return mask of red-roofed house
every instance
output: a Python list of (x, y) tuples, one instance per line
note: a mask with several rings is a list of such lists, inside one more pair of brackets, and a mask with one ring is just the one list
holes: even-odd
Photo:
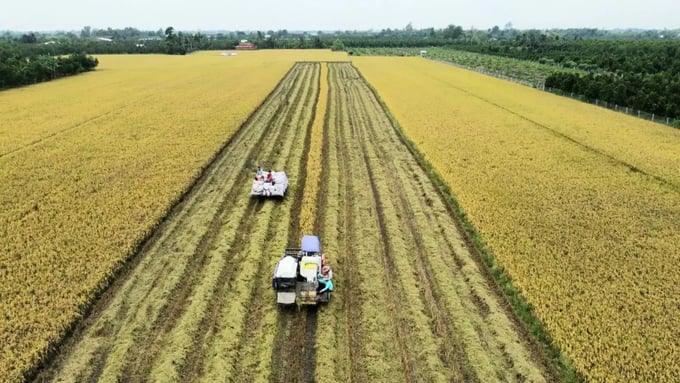
[(235, 46), (235, 49), (240, 50), (253, 50), (257, 49), (256, 45), (253, 43), (245, 41), (241, 41), (238, 45)]

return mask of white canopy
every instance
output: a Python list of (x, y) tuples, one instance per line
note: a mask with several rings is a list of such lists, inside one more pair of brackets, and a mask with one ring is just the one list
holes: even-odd
[(297, 258), (290, 256), (284, 256), (278, 263), (276, 268), (274, 278), (297, 278)]

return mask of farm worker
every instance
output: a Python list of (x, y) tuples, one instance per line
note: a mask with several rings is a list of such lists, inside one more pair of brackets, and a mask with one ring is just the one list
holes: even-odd
[(325, 265), (322, 269), (322, 274), (323, 278), (328, 280), (332, 280), (333, 276), (333, 273), (332, 269), (329, 265)]
[(323, 285), (323, 287), (319, 292), (319, 294), (328, 291), (333, 291), (333, 284), (331, 280), (329, 279), (325, 279), (319, 274), (317, 277), (320, 287)]
[(267, 175), (266, 178), (266, 182), (270, 182), (272, 183), (274, 182), (273, 178), (273, 174), (272, 174), (271, 170), (270, 170)]

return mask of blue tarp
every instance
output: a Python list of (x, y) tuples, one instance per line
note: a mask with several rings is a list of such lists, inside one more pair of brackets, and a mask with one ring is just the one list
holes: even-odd
[(306, 235), (302, 237), (301, 246), (301, 250), (307, 252), (320, 252), (320, 242), (318, 236)]

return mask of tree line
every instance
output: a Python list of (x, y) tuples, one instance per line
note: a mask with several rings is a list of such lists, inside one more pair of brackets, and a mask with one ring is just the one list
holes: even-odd
[(0, 45), (0, 89), (3, 89), (38, 83), (76, 74), (92, 70), (98, 65), (98, 60), (83, 53), (78, 53), (65, 56), (33, 55), (25, 56)]
[(559, 73), (553, 74), (546, 78), (544, 86), (582, 95), (592, 100), (597, 99), (623, 106), (641, 110), (661, 116), (669, 117), (680, 120), (680, 74), (663, 71), (655, 73), (636, 73), (632, 72), (623, 74), (607, 73), (590, 73), (586, 75), (580, 75), (572, 73)]
[(503, 29), (497, 26), (487, 30), (464, 30), (455, 24), (439, 31), (431, 28), (415, 31), (406, 28), (402, 30), (386, 30), (370, 34), (346, 33), (336, 37), (349, 53), (364, 48), (379, 48), (440, 47), (456, 51), (472, 52), (535, 62), (552, 66), (558, 69), (578, 69), (580, 73), (557, 70), (545, 79), (545, 86), (584, 96), (592, 100), (596, 99), (680, 120), (680, 30), (666, 31), (635, 30), (605, 31), (591, 28), (583, 29), (525, 30), (516, 30), (509, 24)]
[[(85, 60), (88, 54), (149, 53), (185, 54), (198, 50), (229, 50), (245, 39), (255, 43), (259, 49), (288, 49), (327, 48), (346, 51), (350, 54), (364, 48), (417, 48), (436, 47), (532, 61), (560, 68), (580, 69), (583, 74), (558, 72), (546, 77), (546, 86), (669, 117), (680, 118), (680, 31), (606, 31), (595, 29), (517, 30), (509, 23), (503, 28), (496, 26), (486, 30), (467, 29), (453, 24), (441, 29), (430, 28), (414, 29), (410, 23), (402, 29), (385, 29), (378, 31), (290, 32), (284, 29), (276, 31), (234, 31), (209, 33), (176, 31), (173, 27), (151, 31), (141, 31), (134, 28), (114, 29), (94, 29), (86, 26), (79, 34), (71, 32), (52, 34), (23, 33), (17, 34), (5, 33), (0, 39), (0, 87), (4, 88), (47, 80), (96, 67), (96, 59)], [(68, 60), (58, 57), (69, 54), (78, 54)]]
[(568, 39), (537, 33), (523, 33), (511, 39), (486, 41), (482, 43), (467, 41), (457, 41), (447, 46), (454, 49), (533, 61), (558, 67), (580, 69), (584, 74), (558, 72), (546, 77), (545, 86), (584, 96), (592, 100), (596, 99), (676, 119), (680, 118), (680, 42), (678, 38), (630, 39)]

